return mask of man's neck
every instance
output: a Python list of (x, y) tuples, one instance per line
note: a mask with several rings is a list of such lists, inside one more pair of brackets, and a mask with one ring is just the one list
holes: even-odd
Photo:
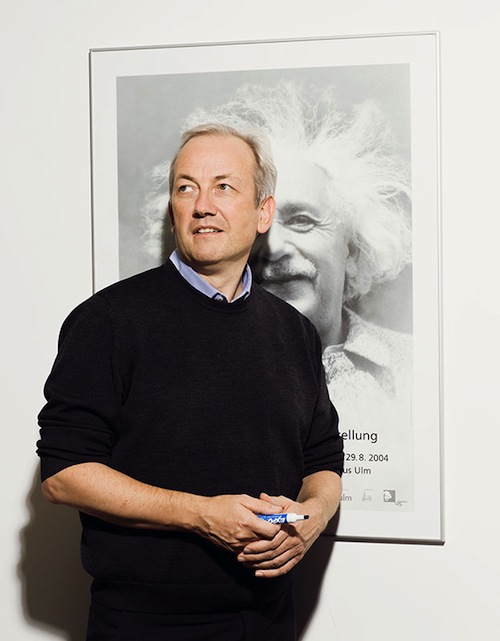
[(178, 249), (173, 253), (177, 255), (177, 260), (186, 265), (214, 289), (223, 294), (227, 301), (231, 302), (236, 299), (246, 291), (245, 287), (249, 290), (251, 283), (251, 275), (249, 272), (245, 277), (245, 270), (247, 266), (246, 260), (227, 264), (194, 264), (183, 257)]
[(225, 296), (230, 303), (233, 300), (241, 294), (243, 290), (242, 276), (244, 267), (241, 270), (228, 273), (228, 271), (218, 272), (213, 272), (210, 270), (201, 271), (193, 267), (198, 274), (202, 278)]

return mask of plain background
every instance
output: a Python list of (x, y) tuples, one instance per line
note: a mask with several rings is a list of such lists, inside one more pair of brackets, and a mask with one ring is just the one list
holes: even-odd
[(2, 201), (2, 382), (3, 434), (1, 559), (2, 638), (14, 640), (56, 639), (81, 640), (87, 604), (87, 582), (78, 563), (78, 519), (71, 511), (44, 505), (40, 498), (34, 443), (37, 437), (36, 415), (42, 404), (42, 386), (55, 355), (57, 332), (67, 312), (91, 292), (90, 169), (88, 90), (88, 52), (89, 48), (440, 30), (441, 36), (443, 283), (443, 394), (445, 453), (445, 546), (341, 542), (332, 546), (330, 539), (322, 539), (304, 563), (302, 573), (301, 625), (314, 604), (317, 578), (329, 555), (320, 595), (302, 640), (381, 641), (460, 641), (496, 638), (500, 625), (498, 576), (500, 569), (497, 483), (500, 442), (498, 392), (500, 303), (498, 295), (498, 151), (500, 144), (498, 75), (500, 12), (496, 0), (421, 0), (418, 4), (393, 0), (361, 0), (255, 1), (251, 4), (198, 0), (177, 4), (156, 0), (143, 0), (140, 4), (115, 0), (20, 0), (1, 4), (1, 161), (0, 182)]

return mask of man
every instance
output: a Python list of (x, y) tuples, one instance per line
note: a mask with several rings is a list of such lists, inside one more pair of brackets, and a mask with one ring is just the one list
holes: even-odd
[[(272, 228), (257, 239), (251, 258), (256, 280), (266, 289), (293, 305), (313, 322), (319, 332), (324, 350), (323, 357), (329, 390), (346, 430), (388, 432), (410, 425), (412, 359), (410, 334), (384, 326), (398, 321), (408, 329), (411, 310), (409, 279), (396, 291), (396, 300), (377, 298), (383, 294), (382, 286), (395, 281), (411, 259), (410, 194), (408, 168), (398, 153), (390, 128), (377, 106), (369, 101), (356, 107), (350, 115), (340, 111), (335, 88), (318, 89), (284, 82), (275, 87), (247, 85), (239, 89), (231, 101), (208, 110), (198, 109), (186, 119), (187, 127), (208, 120), (240, 126), (250, 123), (263, 129), (270, 138), (278, 171), (277, 212)], [(143, 211), (146, 227), (146, 249), (153, 254), (158, 250), (163, 204), (153, 192)], [(371, 321), (365, 312), (369, 302), (375, 303)], [(157, 167), (156, 180), (160, 183), (166, 167)]]
[[(295, 639), (290, 573), (326, 526), (338, 507), (343, 456), (335, 411), (328, 398), (321, 361), (320, 341), (311, 323), (285, 303), (253, 284), (247, 261), (256, 235), (268, 231), (275, 211), (274, 190), (276, 172), (264, 140), (258, 135), (223, 126), (202, 126), (186, 132), (171, 165), (169, 214), (178, 249), (164, 265), (108, 287), (75, 309), (62, 327), (58, 356), (46, 385), (47, 404), (40, 414), (41, 438), (37, 447), (42, 460), (43, 491), (49, 501), (80, 509), (83, 526), (82, 561), (94, 580), (87, 640), (133, 641), (216, 639), (220, 640)], [(309, 520), (281, 527), (256, 516), (286, 511), (309, 515)]]

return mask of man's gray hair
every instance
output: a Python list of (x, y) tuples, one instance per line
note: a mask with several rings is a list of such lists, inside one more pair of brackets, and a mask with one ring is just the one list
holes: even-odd
[(272, 156), (270, 143), (264, 133), (246, 123), (242, 123), (236, 126), (220, 122), (208, 122), (191, 127), (182, 133), (179, 146), (170, 164), (169, 177), (169, 192), (172, 193), (173, 187), (176, 161), (183, 147), (192, 139), (201, 136), (235, 136), (244, 141), (252, 150), (256, 163), (254, 176), (255, 196), (255, 206), (259, 206), (266, 197), (274, 195), (276, 186), (277, 172)]

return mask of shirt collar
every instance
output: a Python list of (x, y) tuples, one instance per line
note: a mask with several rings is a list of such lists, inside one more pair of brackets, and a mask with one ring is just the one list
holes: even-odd
[[(169, 258), (184, 279), (196, 289), (200, 292), (212, 299), (228, 303), (227, 297), (205, 280), (193, 269), (182, 260), (177, 250), (174, 250)], [(230, 302), (233, 303), (237, 301), (246, 299), (250, 295), (252, 283), (252, 276), (250, 268), (247, 263), (242, 276), (242, 284), (243, 290), (241, 294)]]

